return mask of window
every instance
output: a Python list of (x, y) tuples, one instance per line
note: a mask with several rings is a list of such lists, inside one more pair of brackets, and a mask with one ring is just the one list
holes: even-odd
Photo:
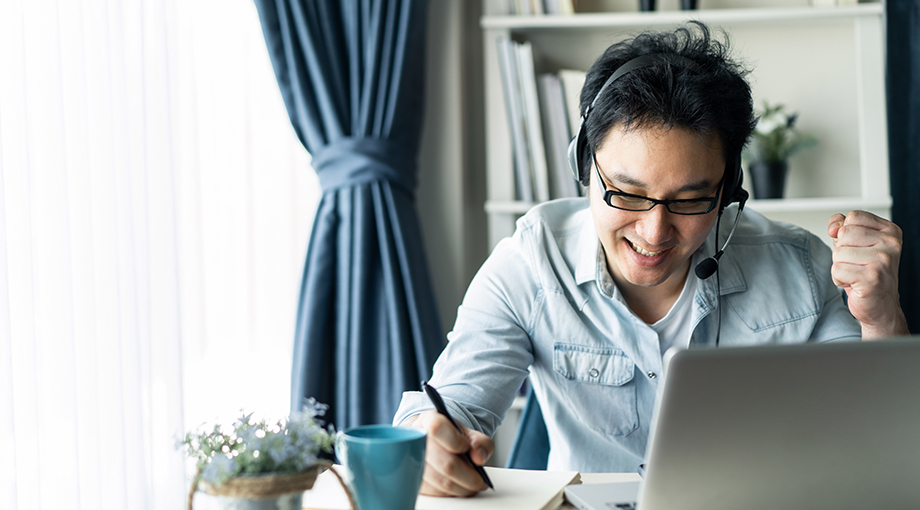
[(182, 457), (172, 448), (179, 433), (216, 416), (232, 418), (240, 408), (282, 415), (288, 411), (292, 340), (302, 264), (319, 190), (308, 157), (292, 131), (271, 68), (254, 6), (247, 0), (11, 0), (0, 3), (0, 297), (0, 435), (9, 445), (0, 468), (0, 507), (14, 509), (181, 508), (187, 488)]

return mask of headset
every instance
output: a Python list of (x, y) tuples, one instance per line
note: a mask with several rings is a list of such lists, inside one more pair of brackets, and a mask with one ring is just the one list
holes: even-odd
[[(570, 143), (567, 152), (569, 163), (575, 177), (581, 184), (588, 186), (590, 178), (590, 167), (584, 164), (587, 159), (587, 147), (586, 124), (588, 117), (600, 97), (609, 86), (622, 77), (637, 70), (657, 65), (682, 64), (693, 69), (698, 69), (699, 65), (691, 59), (675, 54), (653, 53), (633, 58), (616, 69), (604, 83), (582, 115), (577, 132)], [(695, 269), (695, 273), (699, 279), (706, 279), (718, 270), (718, 261), (733, 236), (749, 193), (741, 187), (743, 179), (740, 154), (730, 156), (727, 162), (722, 187), (722, 193), (718, 211), (719, 221), (725, 207), (734, 202), (739, 202), (739, 209), (728, 237), (722, 247), (715, 255), (700, 262)], [(718, 220), (716, 237), (718, 240)]]

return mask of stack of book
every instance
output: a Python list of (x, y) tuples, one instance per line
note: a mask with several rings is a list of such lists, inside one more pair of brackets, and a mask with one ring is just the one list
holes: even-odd
[(546, 14), (550, 15), (563, 14), (574, 14), (574, 4), (573, 0), (498, 0), (502, 3), (500, 11), (510, 15), (539, 15)]
[(568, 163), (567, 154), (568, 145), (579, 124), (579, 98), (585, 75), (583, 71), (565, 70), (554, 73), (535, 75), (532, 45), (528, 42), (518, 43), (504, 36), (496, 40), (513, 150), (517, 199), (526, 202), (540, 202), (556, 198), (579, 196), (581, 190)]

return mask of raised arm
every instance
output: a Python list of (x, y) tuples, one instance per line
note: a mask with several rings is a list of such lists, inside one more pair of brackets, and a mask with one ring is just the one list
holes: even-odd
[(834, 240), (832, 276), (835, 283), (846, 291), (848, 308), (852, 314), (861, 324), (862, 338), (866, 340), (909, 334), (905, 317), (899, 303), (898, 280), (899, 259), (902, 247), (902, 231), (896, 224), (865, 211), (853, 211), (845, 215), (836, 213), (828, 221), (828, 233)]

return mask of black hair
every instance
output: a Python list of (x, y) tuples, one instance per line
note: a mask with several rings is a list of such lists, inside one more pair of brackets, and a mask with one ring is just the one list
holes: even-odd
[(729, 37), (723, 30), (724, 42), (712, 38), (708, 27), (701, 22), (692, 21), (672, 32), (646, 32), (610, 46), (588, 71), (580, 98), (581, 115), (585, 112), (606, 80), (623, 64), (639, 56), (651, 54), (679, 55), (690, 60), (662, 58), (662, 63), (637, 69), (619, 78), (606, 89), (596, 103), (584, 126), (589, 150), (580, 155), (583, 164), (589, 166), (591, 152), (596, 152), (613, 127), (621, 127), (626, 130), (657, 127), (681, 127), (703, 135), (716, 134), (721, 142), (726, 165), (736, 164), (743, 148), (756, 125), (750, 86), (745, 78), (748, 71), (729, 57)]

